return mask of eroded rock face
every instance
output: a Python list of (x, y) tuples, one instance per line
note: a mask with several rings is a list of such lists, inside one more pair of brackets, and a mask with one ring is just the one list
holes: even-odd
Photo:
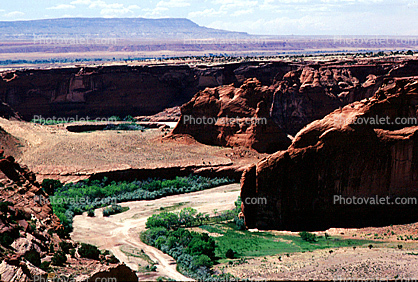
[[(416, 222), (418, 208), (417, 204), (403, 205), (375, 205), (371, 204), (355, 205), (345, 205), (335, 197), (351, 197), (380, 198), (387, 197), (391, 203), (398, 197), (418, 197), (418, 78), (395, 79), (387, 78), (381, 87), (372, 98), (353, 103), (333, 112), (322, 119), (310, 123), (297, 134), (291, 146), (285, 151), (279, 151), (249, 168), (243, 173), (241, 196), (243, 200), (242, 208), (248, 228), (291, 230), (317, 230), (332, 227), (352, 227)], [(409, 124), (395, 124), (397, 117), (409, 119)], [(251, 199), (266, 199), (268, 203), (251, 204)]]
[[(48, 273), (41, 269), (41, 261), (45, 261), (53, 255), (50, 249), (51, 244), (57, 251), (62, 240), (58, 235), (62, 227), (57, 216), (53, 212), (48, 196), (41, 188), (34, 175), (26, 166), (22, 166), (15, 162), (12, 156), (4, 157), (4, 153), (1, 149), (0, 154), (0, 269), (0, 281), (34, 281), (35, 277), (39, 281), (46, 280)], [(72, 258), (70, 263), (81, 264), (86, 264), (91, 268), (95, 268), (89, 273), (82, 273), (88, 277), (92, 275), (96, 277), (119, 277), (119, 281), (126, 281), (122, 278), (124, 274), (132, 281), (137, 281), (135, 273), (126, 266), (117, 264), (114, 257), (109, 266), (104, 266), (101, 262), (87, 259)], [(66, 240), (75, 247), (78, 246), (73, 241)], [(97, 270), (101, 270), (104, 274), (98, 274)], [(76, 276), (81, 273), (72, 273)], [(69, 267), (68, 272), (73, 271)]]
[(288, 73), (274, 85), (274, 96), (271, 111), (271, 115), (284, 131), (293, 136), (304, 126), (313, 121), (322, 118), (329, 113), (338, 108), (352, 102), (371, 97), (382, 84), (385, 68), (381, 66), (372, 66), (365, 66), (363, 72), (370, 73), (366, 76), (354, 67), (346, 66), (308, 66)]
[[(214, 87), (232, 83), (239, 86), (248, 78), (255, 77), (267, 84), (271, 84), (278, 73), (285, 73), (298, 67), (287, 63), (267, 63), (249, 62), (214, 66), (165, 65), (157, 66), (111, 66), (107, 67), (71, 68), (11, 71), (0, 73), (0, 101), (7, 103), (15, 110), (20, 113), (23, 119), (29, 121), (37, 116), (63, 118), (75, 117), (84, 118), (88, 117), (92, 118), (116, 116), (124, 117), (128, 115), (136, 116), (143, 115), (152, 115), (174, 106), (179, 106), (188, 101), (200, 90), (206, 87)], [(0, 107), (0, 115), (2, 115), (2, 107)]]
[(26, 258), (31, 257), (36, 257), (41, 258), (47, 254), (49, 245), (60, 239), (56, 234), (61, 227), (58, 218), (53, 214), (51, 206), (49, 202), (37, 201), (40, 196), (47, 198), (47, 196), (36, 181), (35, 175), (25, 166), (21, 166), (10, 156), (5, 158), (1, 150), (0, 155), (0, 203), (1, 207), (0, 218), (0, 258), (4, 261), (0, 265), (0, 276), (2, 281), (32, 281), (34, 276), (46, 277), (46, 273), (33, 264)]
[[(199, 141), (207, 144), (227, 146), (246, 146), (262, 152), (272, 152), (276, 150), (285, 149), (289, 144), (289, 139), (284, 137), (288, 135), (293, 136), (306, 125), (315, 120), (323, 118), (327, 114), (352, 102), (371, 97), (382, 84), (385, 78), (398, 76), (408, 72), (415, 73), (417, 69), (413, 61), (403, 63), (375, 62), (353, 62), (309, 63), (305, 65), (300, 64), (295, 68), (284, 74), (283, 67), (277, 74), (273, 83), (269, 84), (259, 84), (249, 90), (244, 89), (248, 80), (238, 90), (231, 85), (206, 89), (200, 92), (188, 103), (181, 108), (182, 117), (173, 134), (189, 134)], [(214, 126), (184, 124), (188, 116), (195, 118), (215, 118), (222, 119), (227, 116), (231, 118), (232, 115), (249, 118), (256, 118), (256, 111), (261, 116), (269, 120), (268, 127), (254, 127), (232, 126), (218, 123)], [(257, 105), (260, 100), (262, 104)]]
[(99, 268), (94, 272), (96, 273), (91, 274), (91, 277), (85, 280), (83, 280), (83, 282), (106, 281), (106, 279), (116, 279), (116, 281), (138, 281), (138, 278), (133, 270), (123, 264), (118, 265), (113, 267), (103, 266)]
[(201, 143), (232, 147), (239, 146), (249, 147), (261, 152), (273, 152), (278, 150), (287, 148), (291, 141), (270, 117), (268, 107), (271, 103), (272, 94), (270, 89), (263, 85), (256, 79), (247, 79), (240, 88), (235, 88), (233, 85), (223, 86), (215, 88), (208, 88), (196, 94), (191, 101), (181, 107), (181, 118), (172, 134), (189, 134)]

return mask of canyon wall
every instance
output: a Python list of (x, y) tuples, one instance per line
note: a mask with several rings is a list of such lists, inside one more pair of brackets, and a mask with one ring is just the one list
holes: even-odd
[[(353, 102), (372, 97), (382, 84), (385, 78), (401, 76), (406, 73), (418, 75), (417, 61), (398, 62), (376, 61), (367, 61), (307, 62), (303, 64), (293, 65), (293, 69), (285, 73), (286, 68), (282, 68), (275, 77), (273, 83), (269, 84), (267, 80), (249, 80), (238, 88), (232, 85), (209, 88), (198, 92), (191, 101), (181, 107), (181, 117), (177, 127), (173, 130), (173, 134), (189, 134), (201, 143), (224, 146), (242, 146), (252, 148), (260, 152), (272, 153), (278, 150), (284, 150), (289, 146), (293, 136), (306, 125), (315, 120), (320, 119), (334, 110)], [(245, 118), (263, 118), (268, 122), (265, 126), (244, 124)], [(217, 123), (193, 122), (197, 120), (204, 121), (217, 119)], [(263, 68), (259, 67), (258, 72)], [(247, 75), (252, 73), (247, 71)]]
[(6, 103), (19, 113), (24, 120), (32, 120), (37, 114), (46, 117), (87, 117), (91, 118), (117, 116), (124, 117), (128, 115), (134, 116), (155, 114), (169, 107), (177, 106), (189, 101), (195, 93), (202, 89), (232, 83), (237, 86), (241, 85), (247, 78), (255, 77), (266, 84), (271, 84), (276, 76), (287, 72), (297, 67), (284, 63), (254, 63), (250, 62), (215, 66), (168, 65), (88, 67), (84, 68), (78, 67), (38, 70), (22, 70), (10, 71), (1, 73), (0, 84), (0, 101)]
[[(250, 228), (290, 230), (318, 230), (333, 227), (347, 227), (374, 226), (417, 222), (418, 203), (401, 204), (397, 205), (395, 201), (400, 197), (418, 199), (418, 77), (410, 78), (396, 78), (386, 77), (380, 88), (372, 98), (353, 103), (334, 111), (322, 119), (312, 122), (299, 132), (287, 150), (278, 152), (262, 160), (245, 171), (241, 180), (242, 186), (241, 196), (243, 200), (242, 210), (245, 217), (246, 225)], [(369, 204), (353, 205), (353, 197), (369, 198)], [(390, 204), (372, 204), (371, 198), (387, 199)], [(351, 199), (351, 203), (340, 200), (339, 196)], [(253, 199), (266, 199), (258, 201)]]

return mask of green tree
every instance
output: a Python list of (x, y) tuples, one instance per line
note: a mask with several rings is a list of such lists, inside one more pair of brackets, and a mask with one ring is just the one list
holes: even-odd
[(198, 211), (190, 207), (188, 207), (182, 209), (179, 214), (179, 223), (187, 227), (192, 226), (194, 222), (196, 213)]
[(301, 231), (303, 232), (299, 232), (299, 235), (303, 240), (311, 243), (316, 242), (316, 235), (312, 233), (310, 233), (306, 231)]
[(146, 226), (147, 228), (160, 227), (164, 227), (168, 229), (176, 229), (179, 225), (179, 217), (177, 214), (169, 212), (161, 212), (163, 213), (153, 215), (147, 219)]
[(67, 260), (67, 258), (65, 254), (60, 250), (59, 249), (54, 255), (51, 260), (52, 265), (58, 266), (62, 266)]
[(49, 195), (54, 195), (55, 191), (62, 187), (63, 185), (59, 180), (49, 179), (44, 179), (42, 183), (42, 189)]
[(84, 258), (88, 258), (98, 260), (99, 258), (100, 253), (99, 249), (95, 246), (88, 244), (86, 244), (82, 243), (80, 248), (78, 250), (79, 255)]

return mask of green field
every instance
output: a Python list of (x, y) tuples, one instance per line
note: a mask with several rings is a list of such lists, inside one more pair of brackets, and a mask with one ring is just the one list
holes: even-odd
[(260, 232), (238, 231), (232, 222), (227, 224), (204, 225), (199, 227), (211, 233), (217, 233), (223, 236), (214, 237), (216, 244), (215, 255), (220, 258), (226, 258), (225, 254), (229, 248), (236, 252), (236, 258), (247, 257), (269, 256), (273, 255), (300, 252), (312, 251), (318, 249), (335, 248), (353, 246), (360, 246), (371, 243), (378, 244), (374, 241), (347, 239), (343, 239), (336, 237), (330, 237), (326, 238), (321, 236), (317, 237), (317, 241), (312, 243), (303, 240), (300, 236), (286, 235), (276, 235), (269, 232)]

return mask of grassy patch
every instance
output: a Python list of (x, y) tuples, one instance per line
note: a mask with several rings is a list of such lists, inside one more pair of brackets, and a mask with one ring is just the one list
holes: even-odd
[(150, 258), (142, 249), (140, 250), (136, 248), (129, 246), (124, 245), (120, 247), (121, 252), (125, 254), (125, 255), (129, 257), (129, 256), (139, 258), (147, 262), (147, 263), (152, 265), (155, 264)]
[(326, 238), (319, 236), (316, 242), (311, 243), (304, 240), (299, 236), (287, 235), (277, 235), (267, 232), (253, 232), (236, 230), (235, 225), (231, 223), (226, 224), (206, 225), (199, 227), (211, 233), (217, 233), (224, 236), (214, 237), (217, 244), (215, 251), (217, 257), (225, 259), (227, 250), (231, 249), (236, 252), (236, 257), (250, 257), (269, 256), (279, 254), (312, 251), (318, 249), (335, 248), (351, 246), (359, 246), (373, 242), (376, 245), (375, 241), (347, 239), (342, 239), (334, 237)]
[(156, 212), (161, 211), (161, 212), (166, 211), (166, 212), (170, 211), (174, 211), (187, 204), (191, 202), (179, 202), (181, 203), (177, 203), (171, 206), (163, 207), (161, 207), (155, 210)]

